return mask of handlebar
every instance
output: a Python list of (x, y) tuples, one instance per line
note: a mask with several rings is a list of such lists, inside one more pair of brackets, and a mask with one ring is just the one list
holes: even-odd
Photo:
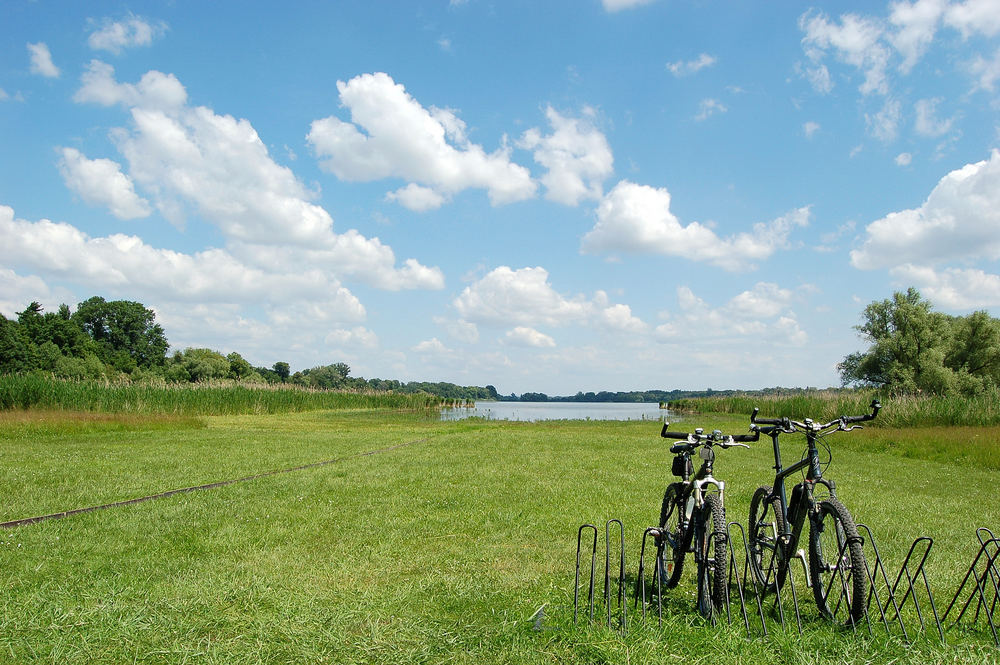
[(770, 418), (758, 418), (759, 408), (754, 408), (750, 418), (752, 428), (759, 433), (760, 429), (755, 425), (768, 425), (772, 426), (767, 433), (782, 432), (791, 433), (801, 429), (810, 430), (816, 432), (829, 428), (836, 425), (838, 430), (847, 431), (854, 428), (846, 425), (873, 420), (876, 417), (881, 407), (879, 399), (873, 399), (870, 405), (871, 413), (859, 416), (843, 416), (824, 424), (817, 424), (808, 418), (803, 422), (792, 420), (786, 417), (774, 419)]
[(700, 428), (691, 433), (668, 431), (669, 423), (665, 421), (660, 434), (663, 438), (673, 439), (677, 442), (671, 446), (670, 452), (674, 454), (692, 450), (699, 445), (716, 445), (724, 449), (735, 446), (750, 447), (743, 444), (743, 442), (754, 442), (759, 440), (760, 432), (755, 429), (751, 434), (739, 435), (724, 435), (720, 430), (715, 430), (711, 433), (705, 433)]

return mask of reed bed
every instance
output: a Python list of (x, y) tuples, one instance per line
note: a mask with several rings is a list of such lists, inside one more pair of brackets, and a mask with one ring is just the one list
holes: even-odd
[(270, 414), (298, 412), (325, 409), (368, 409), (381, 408), (410, 410), (434, 408), (440, 406), (440, 398), (432, 395), (369, 391), (343, 392), (317, 390), (285, 385), (279, 386), (240, 383), (231, 381), (200, 384), (171, 384), (164, 382), (121, 382), (64, 380), (41, 374), (0, 375), (0, 410), (29, 409), (133, 414), (217, 415)]
[(907, 427), (953, 426), (987, 427), (1000, 425), (1000, 390), (992, 390), (973, 397), (916, 395), (884, 396), (873, 390), (832, 390), (792, 391), (785, 393), (741, 393), (725, 396), (681, 399), (667, 405), (673, 410), (750, 415), (754, 407), (759, 407), (761, 417), (787, 417), (800, 420), (807, 417), (816, 420), (831, 420), (842, 415), (859, 415), (869, 412), (869, 405), (874, 397), (880, 399), (883, 407), (876, 420), (868, 424), (874, 427), (902, 428)]

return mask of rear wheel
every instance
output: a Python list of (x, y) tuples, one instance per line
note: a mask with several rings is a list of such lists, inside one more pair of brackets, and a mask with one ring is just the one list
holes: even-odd
[(674, 588), (678, 583), (682, 573), (685, 555), (690, 545), (691, 529), (683, 529), (685, 517), (684, 492), (685, 487), (683, 483), (676, 482), (667, 486), (663, 499), (659, 525), (661, 532), (657, 553), (657, 559), (661, 585), (667, 588)]
[(856, 624), (863, 619), (866, 609), (867, 581), (866, 564), (860, 538), (854, 520), (845, 507), (836, 499), (830, 498), (819, 503), (817, 515), (811, 517), (809, 564), (814, 595), (821, 614), (830, 619)]
[(768, 486), (760, 486), (754, 493), (750, 506), (748, 539), (750, 570), (755, 582), (766, 593), (775, 591), (783, 585), (787, 571), (787, 561), (780, 536), (786, 532), (786, 522), (780, 508), (780, 502), (777, 497), (771, 497), (772, 489)]
[(709, 618), (722, 611), (727, 601), (728, 587), (728, 554), (725, 516), (723, 505), (716, 495), (706, 495), (704, 507), (699, 517), (700, 523), (697, 527), (696, 549), (698, 556), (698, 610), (704, 617)]

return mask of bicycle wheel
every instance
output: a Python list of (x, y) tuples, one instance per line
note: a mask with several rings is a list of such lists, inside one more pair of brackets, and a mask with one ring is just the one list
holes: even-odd
[(718, 497), (710, 494), (705, 497), (705, 505), (699, 516), (700, 523), (697, 527), (698, 577), (698, 597), (697, 604), (699, 612), (706, 618), (712, 618), (713, 614), (721, 613), (727, 600), (728, 590), (728, 575), (729, 567), (725, 517), (723, 506)]
[(750, 570), (756, 584), (760, 586), (765, 593), (775, 592), (783, 586), (787, 572), (787, 561), (779, 536), (785, 533), (786, 523), (780, 508), (780, 502), (776, 497), (767, 500), (772, 491), (770, 486), (760, 486), (755, 491), (750, 504), (748, 539)]
[(689, 548), (692, 530), (683, 528), (684, 512), (685, 487), (683, 483), (676, 482), (671, 484), (666, 488), (661, 509), (659, 526), (663, 535), (659, 540), (657, 556), (661, 584), (667, 588), (674, 588), (678, 583), (682, 573), (685, 555)]
[(809, 565), (814, 596), (821, 614), (830, 619), (857, 624), (863, 619), (866, 609), (867, 579), (864, 553), (854, 520), (845, 507), (835, 498), (820, 501), (818, 513), (811, 517)]

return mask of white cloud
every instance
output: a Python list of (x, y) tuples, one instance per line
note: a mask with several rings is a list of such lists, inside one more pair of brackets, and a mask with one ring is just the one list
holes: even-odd
[[(59, 304), (72, 304), (77, 301), (72, 294), (63, 289), (53, 289), (42, 279), (36, 275), (23, 276), (8, 268), (0, 268), (0, 312), (9, 319), (15, 319), (17, 313), (24, 310), (31, 302), (38, 301), (47, 311), (55, 311)], [(5, 212), (0, 208), (0, 220)]]
[(912, 156), (910, 152), (904, 152), (897, 155), (894, 161), (899, 166), (909, 166), (912, 161)]
[(425, 109), (385, 72), (358, 76), (347, 82), (338, 81), (337, 86), (342, 104), (351, 112), (351, 123), (332, 116), (314, 121), (307, 138), (320, 161), (321, 168), (346, 181), (369, 181), (397, 177), (434, 190), (440, 195), (446, 197), (470, 188), (486, 189), (494, 206), (534, 197), (537, 187), (527, 169), (510, 161), (510, 150), (505, 146), (491, 153), (466, 139), (464, 123), (451, 111), (435, 108)]
[(755, 348), (766, 346), (805, 346), (809, 337), (801, 328), (791, 307), (794, 297), (793, 293), (772, 283), (762, 282), (756, 284), (752, 290), (742, 292), (720, 307), (714, 308), (698, 296), (687, 286), (676, 287), (679, 312), (655, 329), (655, 338), (662, 342), (685, 343), (689, 354), (695, 354), (706, 348), (719, 348), (719, 344), (734, 346), (745, 344), (747, 338), (752, 338)]
[(953, 171), (942, 178), (919, 208), (894, 212), (867, 225), (864, 245), (850, 253), (852, 264), (859, 269), (873, 269), (954, 259), (969, 260), (980, 258), (995, 260), (1000, 258), (1000, 151), (994, 150), (989, 159)]
[(805, 34), (802, 41), (806, 54), (816, 67), (820, 64), (830, 50), (838, 60), (864, 71), (865, 78), (859, 89), (864, 94), (877, 93), (884, 94), (888, 92), (886, 70), (891, 52), (881, 41), (884, 29), (879, 21), (853, 14), (845, 14), (840, 17), (839, 23), (831, 21), (823, 14), (810, 11), (802, 15), (799, 22), (800, 28)]
[(609, 12), (617, 12), (623, 10), (630, 9), (653, 2), (655, 0), (602, 0), (602, 3), (605, 10)]
[(703, 121), (715, 114), (727, 112), (727, 107), (717, 100), (709, 98), (701, 101), (699, 105), (699, 112), (693, 117), (697, 121)]
[(149, 46), (155, 37), (162, 35), (166, 30), (166, 26), (163, 22), (151, 23), (141, 17), (131, 16), (123, 21), (113, 21), (107, 18), (101, 23), (102, 27), (92, 33), (88, 39), (88, 45), (95, 50), (104, 50), (118, 55), (123, 49), (138, 46)]
[(581, 250), (588, 253), (621, 251), (685, 257), (693, 261), (706, 261), (729, 270), (747, 269), (752, 261), (765, 259), (777, 250), (788, 246), (788, 238), (793, 228), (808, 225), (810, 213), (809, 208), (801, 208), (771, 222), (754, 224), (752, 233), (740, 233), (723, 239), (707, 226), (694, 221), (684, 227), (670, 209), (670, 195), (667, 190), (622, 181), (603, 198), (597, 210), (597, 224), (582, 239)]
[(453, 320), (442, 317), (434, 317), (434, 322), (446, 330), (451, 337), (462, 342), (471, 344), (479, 341), (479, 334), (477, 326), (473, 323), (461, 320)]
[(944, 22), (962, 33), (963, 37), (979, 34), (991, 37), (1000, 33), (1000, 3), (995, 0), (967, 0), (963, 2), (957, 2), (949, 6), (945, 14)]
[(67, 186), (88, 203), (107, 207), (115, 217), (125, 220), (146, 217), (153, 211), (147, 201), (136, 194), (133, 183), (130, 178), (123, 173), (118, 163), (108, 159), (89, 160), (77, 150), (72, 148), (62, 148), (59, 165), (60, 171)]
[(387, 193), (385, 197), (388, 202), (397, 202), (407, 208), (416, 212), (423, 212), (439, 208), (446, 202), (447, 198), (431, 188), (423, 187), (414, 183), (410, 184), (394, 192)]
[(897, 137), (902, 114), (902, 107), (899, 101), (887, 98), (882, 108), (877, 114), (866, 114), (865, 118), (869, 133), (878, 140), (887, 143), (894, 141)]
[(602, 194), (602, 181), (613, 172), (613, 158), (611, 149), (603, 133), (594, 127), (592, 120), (595, 111), (586, 108), (582, 118), (567, 118), (549, 106), (546, 115), (552, 128), (552, 134), (543, 137), (537, 128), (525, 132), (518, 144), (522, 148), (534, 151), (534, 160), (549, 170), (540, 180), (547, 190), (546, 198), (568, 205), (576, 205), (583, 199), (599, 199)]
[(92, 237), (68, 224), (42, 220), (37, 222), (15, 219), (13, 209), (0, 205), (0, 233), (6, 239), (0, 250), (0, 259), (4, 264), (26, 266), (43, 277), (70, 278), (92, 289), (114, 291), (129, 290), (170, 302), (235, 303), (249, 302), (282, 305), (296, 301), (307, 301), (322, 307), (321, 320), (352, 322), (364, 320), (365, 309), (355, 296), (330, 275), (319, 269), (296, 266), (283, 270), (279, 267), (269, 271), (242, 262), (225, 250), (210, 249), (190, 255), (152, 247), (136, 236), (117, 234), (104, 237)]
[(922, 295), (942, 307), (954, 310), (980, 309), (1000, 306), (1000, 275), (987, 273), (978, 269), (968, 269), (950, 268), (939, 270), (927, 265), (906, 264), (892, 269), (891, 274), (895, 279), (908, 285), (916, 285)]
[(975, 89), (980, 90), (985, 90), (991, 92), (995, 91), (997, 79), (1000, 79), (1000, 47), (994, 53), (991, 59), (988, 60), (978, 55), (968, 66), (969, 71), (976, 78)]
[(904, 58), (900, 68), (904, 73), (909, 72), (924, 54), (932, 41), (947, 4), (947, 0), (918, 0), (912, 3), (903, 0), (890, 5), (891, 9), (889, 20), (898, 30), (889, 37), (891, 43)]
[(547, 347), (551, 348), (556, 346), (555, 340), (550, 336), (540, 332), (532, 328), (523, 326), (518, 326), (506, 333), (503, 339), (504, 343), (515, 346), (543, 348)]
[(280, 257), (289, 266), (327, 271), (340, 277), (354, 276), (382, 289), (443, 288), (444, 280), (441, 270), (424, 266), (409, 258), (398, 269), (393, 251), (376, 238), (368, 239), (352, 229), (340, 234), (333, 231), (333, 221), (326, 210), (310, 201), (315, 197), (288, 168), (275, 162), (249, 121), (187, 105), (187, 93), (176, 77), (153, 71), (145, 74), (137, 85), (117, 83), (111, 66), (93, 60), (82, 78), (83, 84), (75, 97), (76, 101), (125, 106), (130, 111), (132, 126), (111, 132), (118, 148), (128, 163), (128, 177), (145, 192), (164, 216), (179, 225), (184, 223), (189, 209), (220, 229), (232, 253), (256, 266), (271, 266)]
[(60, 76), (60, 70), (53, 62), (51, 54), (48, 47), (45, 43), (40, 42), (38, 43), (28, 43), (27, 46), (30, 58), (30, 72), (48, 78), (56, 78)]
[(807, 121), (803, 126), (803, 131), (806, 137), (810, 139), (814, 136), (815, 133), (819, 131), (821, 127), (819, 123), (812, 121)]
[(421, 342), (412, 347), (412, 350), (418, 353), (440, 355), (449, 354), (453, 352), (435, 337)]
[(10, 97), (8, 93), (2, 88), (0, 88), (0, 101), (7, 101)]
[(566, 297), (556, 291), (548, 282), (549, 274), (543, 267), (514, 269), (501, 265), (467, 288), (452, 302), (463, 321), (498, 326), (518, 325), (524, 327), (581, 325), (612, 332), (637, 332), (646, 330), (646, 324), (633, 315), (630, 307), (623, 304), (610, 304), (606, 293), (598, 291), (591, 300), (581, 295)]
[(330, 346), (343, 347), (358, 347), (366, 349), (378, 348), (378, 337), (374, 332), (362, 326), (357, 326), (350, 329), (336, 329), (330, 332), (324, 339), (325, 343)]
[(954, 117), (944, 120), (940, 120), (936, 117), (938, 104), (942, 102), (943, 98), (935, 98), (931, 99), (922, 99), (916, 102), (915, 108), (916, 112), (915, 128), (918, 134), (929, 137), (939, 137), (951, 131), (955, 119)]
[(671, 63), (667, 63), (666, 67), (670, 72), (676, 76), (684, 76), (695, 73), (716, 63), (717, 59), (709, 54), (703, 53), (695, 59), (690, 61), (679, 61)]

